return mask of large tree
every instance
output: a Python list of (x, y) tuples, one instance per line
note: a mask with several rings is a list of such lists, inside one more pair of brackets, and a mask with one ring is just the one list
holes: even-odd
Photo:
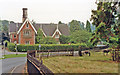
[(69, 23), (70, 25), (70, 32), (72, 33), (76, 31), (81, 30), (79, 22), (77, 20), (73, 20)]
[(120, 6), (120, 3), (116, 2), (98, 2), (97, 5), (97, 10), (92, 10), (91, 20), (94, 26), (95, 24), (96, 28), (95, 33), (94, 32), (92, 39), (91, 37), (91, 42), (94, 44), (92, 45), (96, 45), (99, 41), (102, 41), (110, 45), (111, 43), (114, 48), (116, 44), (118, 48), (119, 46), (120, 48), (119, 42), (120, 44), (120, 33), (119, 35), (120, 31), (120, 22), (119, 24), (120, 18), (120, 14), (118, 13), (117, 12), (117, 7)]

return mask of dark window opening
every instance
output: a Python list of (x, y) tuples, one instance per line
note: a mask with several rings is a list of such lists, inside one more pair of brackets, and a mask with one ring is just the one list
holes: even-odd
[(14, 38), (16, 38), (16, 35), (14, 35)]

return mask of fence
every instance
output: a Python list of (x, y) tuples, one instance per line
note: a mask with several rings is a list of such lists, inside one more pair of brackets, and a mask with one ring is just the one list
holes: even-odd
[(112, 51), (112, 55), (113, 61), (120, 61), (120, 50), (115, 49), (115, 50)]
[[(74, 56), (74, 51), (78, 51), (87, 50), (90, 48), (79, 48), (75, 50), (72, 48), (71, 49), (65, 50), (43, 50), (45, 51), (41, 50), (36, 50), (38, 51), (35, 50), (27, 51), (27, 66), (29, 75), (36, 73), (35, 74), (49, 75), (47, 74), (52, 75), (54, 75), (53, 72), (44, 65), (42, 60), (40, 58), (36, 58), (39, 56), (35, 54), (40, 53), (38, 54), (42, 53), (47, 53), (46, 57), (47, 56), (48, 57), (51, 51), (53, 53), (54, 52), (58, 52), (58, 55), (60, 55), (59, 52), (65, 52), (63, 53), (68, 52), (69, 52), (71, 53), (66, 55), (70, 55)], [(97, 47), (95, 48), (100, 48), (100, 49), (104, 47)], [(43, 57), (43, 56), (44, 55), (40, 56)]]
[(36, 57), (35, 59), (35, 50), (31, 51), (28, 51), (27, 54), (27, 62), (28, 74), (30, 75), (34, 74), (37, 75), (35, 74), (42, 75), (49, 75), (47, 74), (52, 75), (53, 75), (53, 72), (50, 70), (44, 65), (43, 65), (42, 60), (40, 63), (39, 59), (38, 61)]

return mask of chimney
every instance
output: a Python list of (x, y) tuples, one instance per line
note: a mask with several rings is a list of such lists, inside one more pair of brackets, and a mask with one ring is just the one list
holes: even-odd
[(23, 9), (23, 15), (22, 22), (24, 22), (27, 17), (27, 8), (23, 8), (22, 11)]

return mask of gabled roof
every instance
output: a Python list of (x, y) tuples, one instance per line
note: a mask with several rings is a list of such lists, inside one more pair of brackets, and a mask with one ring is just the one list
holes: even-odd
[[(38, 23), (34, 24), (30, 24), (34, 26), (32, 27), (34, 27), (36, 31), (40, 28), (41, 28), (43, 33), (45, 36), (45, 37), (48, 36), (52, 36), (55, 32), (57, 28), (57, 24), (45, 23)], [(66, 24), (59, 24), (58, 26), (58, 30), (59, 30), (61, 34), (68, 36), (70, 34), (69, 31), (70, 33), (68, 25)], [(25, 24), (22, 23), (10, 23), (9, 26), (9, 32), (15, 32), (19, 30), (21, 29), (19, 28), (23, 27), (21, 26)]]
[(61, 35), (62, 35), (58, 28), (58, 24), (57, 27), (55, 31), (52, 36), (53, 38), (56, 33), (57, 32)]
[(48, 36), (52, 36), (55, 31), (57, 27), (56, 28), (57, 24), (48, 24), (40, 23), (42, 24), (38, 23), (34, 25), (37, 31), (40, 27), (41, 28), (45, 35)]
[(28, 22), (29, 22), (36, 34), (37, 34), (37, 30), (35, 28), (29, 20), (28, 17), (23, 23), (18, 30), (17, 34), (19, 34), (19, 33), (27, 21)]
[(68, 25), (66, 24), (60, 24), (59, 23), (58, 28), (61, 33), (62, 34), (67, 36), (70, 35), (70, 31)]
[(23, 23), (10, 23), (9, 26), (9, 32), (17, 32), (20, 27), (22, 24)]

